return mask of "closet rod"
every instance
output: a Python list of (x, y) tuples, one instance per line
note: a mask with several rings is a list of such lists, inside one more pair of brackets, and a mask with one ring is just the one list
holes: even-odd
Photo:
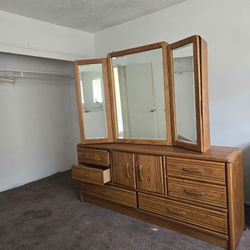
[(72, 74), (57, 73), (49, 72), (34, 71), (18, 70), (12, 70), (0, 69), (0, 76), (4, 77), (25, 78), (32, 78), (37, 77), (41, 78), (43, 77), (50, 78), (48, 77), (57, 78), (67, 78), (72, 79), (74, 78)]

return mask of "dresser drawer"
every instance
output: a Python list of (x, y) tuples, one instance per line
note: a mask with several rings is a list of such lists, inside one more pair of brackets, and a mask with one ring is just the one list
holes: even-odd
[(104, 166), (109, 166), (110, 162), (109, 152), (107, 150), (103, 150), (91, 149), (83, 148), (85, 149), (78, 150), (78, 161), (82, 163), (94, 164)]
[(168, 191), (169, 197), (180, 198), (180, 200), (186, 199), (194, 202), (201, 203), (218, 206), (218, 207), (227, 208), (227, 204), (226, 187), (212, 184), (204, 184), (199, 182), (191, 181), (184, 180), (170, 177), (168, 177)]
[(227, 214), (225, 213), (213, 211), (209, 209), (199, 208), (195, 206), (184, 204), (179, 202), (171, 201), (166, 199), (138, 193), (139, 204), (139, 208), (146, 211), (161, 215), (166, 217), (170, 217), (174, 219), (188, 223), (221, 233), (226, 234), (228, 233), (227, 218)]
[(84, 183), (82, 185), (82, 191), (87, 194), (103, 199), (122, 204), (127, 206), (136, 208), (137, 206), (136, 192), (115, 187), (109, 186), (100, 186)]
[(185, 178), (195, 180), (197, 180), (225, 185), (225, 164), (216, 162), (197, 160), (181, 158), (168, 157), (166, 158), (167, 166), (167, 173), (169, 176)]
[(102, 185), (110, 181), (111, 181), (110, 169), (104, 169), (98, 166), (94, 167), (82, 164), (83, 165), (77, 165), (73, 166), (72, 171), (72, 178), (77, 180), (86, 182), (91, 183), (98, 184)]

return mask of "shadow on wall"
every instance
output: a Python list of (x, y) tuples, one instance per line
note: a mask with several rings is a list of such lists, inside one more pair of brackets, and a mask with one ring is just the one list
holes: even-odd
[(243, 160), (244, 180), (244, 184), (245, 196), (244, 194), (245, 199), (245, 203), (249, 205), (250, 205), (250, 144), (245, 144), (240, 146), (242, 148), (243, 156)]

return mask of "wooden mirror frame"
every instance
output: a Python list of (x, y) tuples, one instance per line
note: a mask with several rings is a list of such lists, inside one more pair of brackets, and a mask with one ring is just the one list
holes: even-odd
[[(113, 126), (114, 142), (121, 143), (149, 144), (162, 145), (172, 145), (172, 140), (170, 114), (170, 107), (169, 86), (169, 82), (167, 66), (168, 65), (167, 58), (168, 60), (167, 53), (167, 42), (161, 42), (138, 47), (109, 53), (107, 56), (108, 60), (108, 64), (110, 84), (111, 94), (112, 114)], [(166, 139), (162, 140), (156, 139), (142, 139), (118, 138), (117, 110), (116, 106), (115, 95), (115, 88), (113, 71), (112, 62), (112, 57), (117, 57), (129, 55), (137, 53), (149, 51), (149, 50), (162, 49), (163, 73), (164, 93), (165, 105), (166, 127)]]
[[(109, 90), (108, 71), (107, 70), (107, 59), (105, 58), (103, 59), (93, 59), (81, 60), (75, 61), (74, 66), (74, 70), (76, 86), (77, 105), (78, 109), (79, 125), (80, 131), (80, 135), (81, 143), (83, 144), (104, 143), (113, 142), (112, 128), (111, 115), (110, 99)], [(109, 135), (105, 138), (99, 138), (87, 139), (85, 138), (84, 125), (84, 117), (83, 106), (81, 102), (81, 91), (79, 70), (79, 66), (82, 65), (89, 65), (91, 64), (102, 64), (102, 70), (103, 82), (105, 101), (106, 113), (107, 131), (107, 135)]]
[[(168, 48), (169, 68), (170, 86), (171, 114), (172, 112), (172, 127), (173, 145), (189, 149), (200, 152), (206, 151), (210, 146), (210, 138), (209, 117), (208, 94), (208, 81), (207, 58), (207, 46), (205, 41), (199, 36), (193, 36), (169, 45)], [(193, 54), (194, 68), (195, 90), (196, 123), (197, 133), (197, 144), (189, 143), (184, 142), (177, 139), (176, 124), (175, 96), (174, 79), (173, 51), (173, 50), (190, 44), (193, 44)]]

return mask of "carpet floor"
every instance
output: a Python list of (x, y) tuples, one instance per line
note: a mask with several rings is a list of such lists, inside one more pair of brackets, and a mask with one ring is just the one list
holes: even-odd
[[(43, 249), (49, 250), (100, 249), (113, 249), (117, 250), (122, 249), (178, 249), (183, 250), (188, 249), (193, 250), (216, 249), (221, 249), (207, 243), (172, 231), (158, 226), (143, 222), (139, 220), (87, 203), (79, 201), (78, 194), (78, 184), (71, 179), (70, 171), (66, 171), (49, 177), (17, 188), (0, 193), (0, 250), (30, 250)], [(243, 250), (250, 249), (250, 231), (246, 230), (241, 239), (238, 250)]]

